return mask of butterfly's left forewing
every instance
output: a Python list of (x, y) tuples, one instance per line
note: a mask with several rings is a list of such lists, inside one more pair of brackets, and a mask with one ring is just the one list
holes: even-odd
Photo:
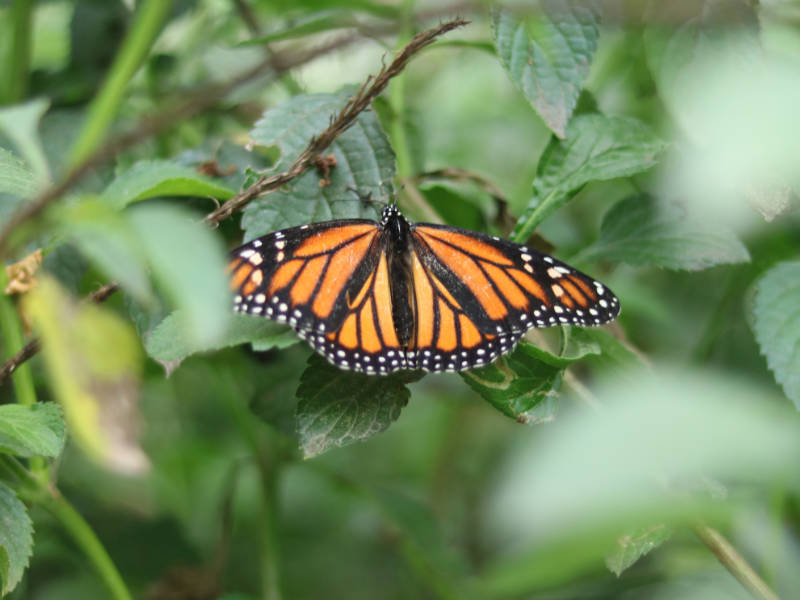
[(282, 230), (250, 241), (232, 252), (228, 267), (236, 312), (264, 316), (288, 324), (298, 331), (328, 332), (339, 329), (347, 313), (346, 295), (357, 292), (374, 269), (378, 258), (376, 242), (379, 232), (376, 222), (365, 220), (342, 220), (308, 225)]

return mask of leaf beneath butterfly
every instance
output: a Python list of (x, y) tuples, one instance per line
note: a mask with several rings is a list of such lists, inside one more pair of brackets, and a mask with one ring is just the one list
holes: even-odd
[(461, 373), (461, 377), (483, 398), (504, 414), (522, 423), (536, 424), (552, 420), (557, 412), (559, 391), (565, 366), (574, 361), (552, 355), (529, 343), (521, 341), (513, 352), (499, 358), (489, 365)]
[(579, 255), (580, 260), (606, 260), (637, 265), (651, 265), (680, 270), (700, 270), (717, 265), (749, 261), (749, 254), (746, 248), (734, 233), (728, 229), (703, 220), (691, 218), (679, 205), (663, 203), (647, 195), (627, 197), (619, 202), (608, 212), (603, 221), (598, 240)]
[(49, 178), (49, 168), (39, 133), (39, 123), (49, 107), (49, 100), (42, 98), (37, 98), (24, 103), (11, 106), (6, 106), (0, 109), (0, 131), (6, 138), (10, 139), (36, 175), (37, 182), (46, 182)]
[(0, 596), (4, 596), (12, 591), (20, 581), (27, 566), (32, 553), (33, 541), (33, 526), (25, 506), (18, 498), (13, 490), (4, 483), (0, 482)]
[(762, 353), (766, 356), (768, 365), (790, 399), (800, 408), (800, 262), (784, 262), (768, 270), (756, 284), (756, 293), (753, 308), (753, 328)]
[(423, 373), (419, 371), (406, 371), (383, 377), (370, 376), (342, 370), (332, 365), (318, 355), (314, 354), (309, 358), (307, 370), (303, 373), (297, 393), (298, 403), (296, 417), (301, 448), (306, 458), (315, 456), (335, 447), (340, 447), (365, 440), (387, 429), (399, 416), (402, 409), (407, 403), (411, 393), (405, 385), (421, 378)]
[(0, 406), (0, 451), (24, 457), (36, 456), (55, 457), (59, 455), (63, 447), (66, 435), (65, 427), (61, 409), (58, 405), (52, 402), (45, 402), (28, 406), (13, 404)]
[(540, 223), (569, 200), (571, 194), (590, 181), (611, 179), (629, 176), (645, 171), (655, 165), (665, 145), (648, 126), (638, 120), (626, 117), (609, 117), (593, 114), (576, 116), (567, 126), (567, 140), (553, 139), (544, 151), (537, 169), (537, 175), (533, 183), (533, 196), (528, 206), (520, 217), (512, 235), (515, 241), (525, 241)]
[(151, 331), (145, 345), (146, 352), (152, 358), (162, 363), (182, 360), (188, 356), (200, 352), (215, 350), (250, 342), (255, 350), (263, 351), (272, 348), (283, 348), (294, 344), (299, 341), (295, 333), (285, 325), (261, 317), (243, 314), (236, 314), (231, 317), (229, 325), (223, 337), (207, 344), (199, 343), (186, 337), (185, 316), (179, 310), (169, 315)]
[(223, 201), (232, 197), (235, 193), (231, 188), (199, 173), (195, 170), (166, 160), (146, 160), (137, 162), (128, 170), (116, 178), (107, 186), (102, 195), (103, 199), (116, 209), (121, 209), (134, 202), (154, 197), (185, 196), (216, 198)]
[(541, 15), (526, 28), (526, 23), (517, 20), (509, 11), (498, 10), (493, 13), (493, 33), (497, 53), (515, 85), (520, 88), (528, 100), (550, 129), (560, 138), (566, 137), (567, 124), (575, 108), (597, 46), (600, 16), (597, 7), (591, 3), (583, 2), (546, 0), (540, 3)]
[[(324, 185), (325, 173), (317, 169), (311, 169), (287, 185), (285, 189), (257, 199), (246, 206), (242, 219), (246, 241), (261, 236), (268, 232), (307, 223), (342, 218), (377, 218), (378, 210), (375, 203), (365, 203), (347, 188), (354, 188), (361, 194), (371, 194), (376, 201), (386, 202), (393, 192), (392, 180), (395, 174), (395, 155), (374, 111), (366, 111), (361, 113), (352, 126), (338, 137), (322, 155), (333, 154), (336, 165), (329, 170), (329, 185)], [(305, 148), (310, 139), (324, 131), (351, 95), (352, 90), (335, 94), (300, 95), (266, 112), (250, 133), (256, 143), (266, 146), (277, 146), (281, 155), (274, 168), (277, 173), (287, 168)]]

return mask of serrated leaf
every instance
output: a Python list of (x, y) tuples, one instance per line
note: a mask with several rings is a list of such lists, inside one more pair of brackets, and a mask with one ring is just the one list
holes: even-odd
[(153, 294), (149, 281), (147, 269), (147, 259), (139, 237), (127, 221), (127, 217), (96, 198), (85, 198), (81, 202), (58, 209), (57, 220), (62, 229), (63, 236), (74, 244), (84, 256), (111, 280), (117, 281), (141, 303), (147, 305), (153, 301)]
[(617, 544), (613, 552), (606, 556), (606, 566), (619, 577), (623, 571), (630, 567), (642, 557), (668, 540), (672, 534), (672, 528), (664, 524), (639, 528), (617, 539)]
[(13, 153), (4, 148), (0, 148), (0, 194), (9, 194), (21, 198), (25, 198), (33, 195), (36, 190), (35, 176), (26, 164)]
[(39, 98), (17, 105), (0, 108), (0, 131), (12, 141), (35, 173), (37, 181), (44, 182), (49, 178), (49, 169), (38, 132), (39, 122), (49, 107), (49, 101)]
[(27, 406), (16, 404), (4, 405), (0, 406), (0, 451), (25, 457), (36, 456), (55, 457), (59, 455), (63, 447), (66, 433), (61, 408), (53, 402), (47, 402)]
[(121, 209), (133, 202), (156, 197), (181, 196), (208, 197), (225, 200), (235, 195), (235, 191), (226, 186), (187, 167), (165, 160), (146, 160), (137, 162), (130, 169), (113, 180), (103, 192), (102, 197), (114, 208)]
[(308, 361), (308, 366), (302, 376), (297, 392), (297, 424), (300, 443), (304, 456), (309, 459), (334, 447), (340, 447), (365, 440), (385, 430), (399, 417), (401, 409), (407, 404), (410, 394), (405, 384), (421, 379), (423, 373), (418, 371), (406, 371), (384, 377), (372, 376), (341, 370), (314, 353)]
[(185, 325), (182, 321), (185, 317), (179, 312), (173, 312), (152, 330), (147, 339), (145, 347), (149, 357), (159, 361), (170, 361), (181, 360), (194, 353), (219, 349), (249, 342), (253, 344), (254, 349), (261, 351), (273, 348), (282, 348), (299, 342), (296, 334), (285, 325), (262, 317), (243, 314), (236, 314), (232, 316), (227, 330), (222, 338), (216, 340), (211, 344), (199, 345), (185, 338)]
[(680, 205), (661, 202), (647, 194), (623, 199), (610, 209), (603, 220), (598, 240), (579, 254), (579, 260), (606, 260), (637, 265), (649, 265), (682, 270), (700, 270), (721, 264), (748, 262), (750, 257), (747, 249), (733, 232), (726, 228), (700, 219), (693, 219)]
[(149, 463), (137, 443), (137, 406), (141, 355), (138, 339), (129, 324), (105, 308), (92, 304), (80, 303), (65, 292), (56, 281), (44, 275), (35, 289), (22, 300), (25, 311), (31, 317), (42, 342), (42, 353), (53, 393), (63, 407), (68, 426), (76, 441), (92, 459), (122, 472), (141, 472)]
[(575, 107), (597, 46), (600, 15), (597, 6), (590, 2), (543, 0), (539, 4), (542, 14), (529, 30), (508, 11), (498, 10), (493, 13), (493, 33), (497, 53), (515, 85), (520, 89), (549, 128), (560, 138), (567, 137), (566, 128)]
[(753, 309), (753, 328), (762, 353), (766, 356), (768, 365), (790, 399), (800, 410), (800, 262), (785, 262), (773, 267), (762, 276), (756, 284), (756, 292)]
[[(377, 218), (378, 212), (377, 203), (365, 203), (347, 188), (355, 188), (361, 194), (370, 194), (377, 202), (385, 202), (393, 192), (392, 180), (395, 174), (395, 158), (394, 153), (374, 111), (365, 111), (359, 115), (352, 127), (340, 135), (323, 154), (333, 154), (337, 165), (330, 170), (330, 185), (322, 185), (324, 175), (316, 169), (311, 169), (287, 185), (285, 189), (255, 200), (246, 207), (242, 219), (246, 240), (261, 236), (270, 231), (311, 222), (350, 217)], [(352, 94), (348, 91), (335, 94), (299, 95), (265, 113), (250, 134), (254, 141), (265, 146), (278, 146), (281, 155), (274, 168), (277, 173), (288, 167), (305, 148), (309, 141), (328, 127), (332, 117), (336, 115)]]
[(552, 139), (540, 159), (533, 185), (533, 197), (518, 221), (513, 234), (513, 239), (520, 241), (527, 239), (542, 221), (568, 201), (571, 193), (593, 180), (605, 180), (634, 175), (654, 166), (665, 145), (645, 123), (626, 117), (608, 117), (600, 115), (579, 115), (572, 120), (567, 128), (567, 140)]
[(10, 593), (20, 581), (32, 553), (33, 543), (33, 526), (25, 506), (19, 499), (11, 488), (0, 481), (0, 570), (1, 596)]
[(199, 223), (196, 215), (175, 207), (159, 205), (137, 206), (129, 210), (127, 217), (133, 229), (139, 237), (155, 278), (175, 306), (183, 310), (184, 337), (189, 343), (201, 346), (214, 344), (224, 334), (231, 311), (228, 286), (224, 273), (226, 262), (225, 253), (220, 240), (210, 230)]
[(564, 366), (551, 364), (556, 357), (528, 343), (523, 341), (509, 354), (502, 356), (489, 365), (461, 373), (461, 377), (484, 399), (504, 414), (520, 422), (528, 424), (536, 424), (552, 420), (557, 410), (558, 402), (558, 391), (562, 378)]

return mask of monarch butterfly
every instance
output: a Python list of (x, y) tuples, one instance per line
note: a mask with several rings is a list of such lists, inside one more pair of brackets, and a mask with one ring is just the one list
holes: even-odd
[(621, 309), (617, 297), (604, 285), (552, 257), (498, 237), (443, 225), (408, 222), (393, 203), (383, 209), (380, 222), (363, 219), (333, 220), (284, 229), (253, 240), (232, 251), (228, 267), (236, 312), (259, 315), (289, 324), (298, 334), (337, 367), (383, 376), (400, 369), (422, 369), (428, 371), (460, 371), (482, 366), (512, 349), (527, 329), (564, 324), (595, 326), (613, 320)]

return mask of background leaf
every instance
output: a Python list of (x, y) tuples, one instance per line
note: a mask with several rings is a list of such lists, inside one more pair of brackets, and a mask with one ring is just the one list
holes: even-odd
[(598, 240), (574, 258), (581, 261), (605, 260), (636, 265), (650, 265), (675, 269), (700, 270), (717, 265), (750, 261), (750, 256), (746, 248), (734, 233), (724, 227), (691, 216), (678, 205), (660, 202), (647, 194), (629, 197), (617, 203), (607, 214), (602, 223)]
[(72, 242), (88, 260), (110, 279), (118, 282), (140, 302), (145, 305), (151, 305), (154, 298), (148, 275), (147, 262), (142, 240), (127, 220), (127, 215), (120, 213), (96, 198), (84, 198), (80, 202), (58, 209), (58, 221), (64, 237)]
[(102, 195), (110, 205), (117, 209), (121, 209), (134, 202), (150, 198), (176, 196), (191, 196), (215, 198), (223, 201), (233, 197), (235, 191), (220, 183), (199, 173), (195, 170), (166, 160), (147, 160), (138, 162), (108, 185)]
[(422, 377), (421, 371), (402, 372), (385, 377), (375, 377), (341, 370), (327, 362), (324, 358), (314, 354), (309, 358), (308, 367), (302, 376), (297, 392), (297, 424), (301, 447), (306, 458), (320, 454), (334, 447), (340, 447), (367, 439), (383, 431), (398, 418), (402, 408), (407, 404), (410, 393), (405, 385)]
[(599, 115), (578, 115), (568, 125), (566, 140), (552, 140), (541, 157), (533, 185), (533, 197), (518, 221), (513, 233), (513, 239), (520, 241), (527, 239), (541, 222), (568, 201), (571, 193), (590, 181), (605, 180), (634, 175), (653, 167), (665, 146), (645, 123), (626, 117), (607, 117)]
[(226, 262), (224, 250), (218, 238), (207, 228), (198, 222), (194, 214), (174, 207), (159, 205), (147, 205), (131, 209), (128, 216), (129, 222), (141, 240), (155, 277), (162, 288), (175, 306), (181, 309), (185, 338), (190, 343), (202, 346), (214, 344), (224, 334), (231, 311), (228, 287), (224, 274)]
[(61, 453), (66, 437), (66, 433), (61, 408), (53, 402), (47, 402), (30, 405), (13, 404), (0, 406), (0, 450), (23, 457), (37, 456), (56, 457)]
[(783, 387), (785, 393), (800, 410), (800, 262), (785, 262), (777, 265), (766, 272), (756, 283), (756, 293), (753, 308), (753, 328), (762, 353), (766, 356), (767, 362), (776, 379)]
[(0, 567), (0, 582), (2, 582), (2, 595), (9, 593), (14, 589), (21, 579), (33, 550), (33, 526), (25, 506), (17, 497), (13, 490), (0, 480)]
[(671, 537), (673, 530), (665, 524), (640, 528), (618, 538), (616, 547), (613, 552), (606, 557), (606, 566), (619, 577), (623, 572), (644, 556), (665, 542)]
[(8, 194), (23, 198), (30, 196), (36, 191), (36, 186), (33, 173), (26, 164), (13, 153), (0, 146), (0, 194)]
[(566, 127), (575, 107), (597, 46), (600, 15), (596, 3), (584, 2), (544, 0), (538, 4), (542, 12), (527, 31), (525, 23), (519, 21), (507, 10), (496, 10), (493, 15), (493, 34), (498, 55), (512, 80), (522, 91), (549, 128), (560, 138), (566, 138)]
[(36, 289), (25, 297), (24, 307), (33, 320), (42, 341), (42, 350), (53, 392), (64, 409), (66, 419), (75, 440), (92, 459), (123, 472), (139, 472), (148, 466), (147, 460), (138, 445), (137, 410), (140, 361), (140, 346), (132, 328), (113, 313), (96, 305), (76, 303), (52, 278), (42, 277)]
[[(246, 207), (242, 219), (246, 240), (261, 236), (268, 232), (305, 223), (341, 218), (377, 218), (379, 211), (376, 203), (365, 203), (347, 188), (355, 188), (361, 194), (371, 194), (375, 202), (386, 203), (393, 192), (393, 179), (395, 172), (395, 155), (374, 111), (365, 111), (359, 116), (354, 125), (340, 136), (322, 155), (334, 154), (337, 166), (330, 170), (330, 185), (321, 185), (323, 175), (314, 168), (290, 183), (286, 189), (255, 200)], [(326, 129), (330, 122), (350, 97), (354, 90), (350, 89), (334, 94), (300, 95), (268, 111), (250, 133), (254, 141), (265, 146), (277, 146), (281, 156), (273, 168), (276, 172), (288, 167), (303, 150), (311, 138)]]
[(161, 361), (181, 360), (194, 353), (219, 349), (250, 342), (256, 350), (262, 351), (272, 348), (283, 348), (298, 342), (297, 335), (285, 325), (262, 317), (243, 314), (236, 314), (231, 317), (229, 326), (222, 338), (216, 340), (210, 345), (199, 345), (185, 338), (184, 320), (180, 314), (172, 313), (154, 328), (147, 338), (146, 351), (151, 358)]
[(0, 131), (13, 141), (20, 153), (36, 175), (36, 179), (40, 183), (46, 182), (49, 177), (49, 169), (38, 131), (39, 123), (49, 106), (49, 101), (39, 98), (21, 104), (0, 108)]

